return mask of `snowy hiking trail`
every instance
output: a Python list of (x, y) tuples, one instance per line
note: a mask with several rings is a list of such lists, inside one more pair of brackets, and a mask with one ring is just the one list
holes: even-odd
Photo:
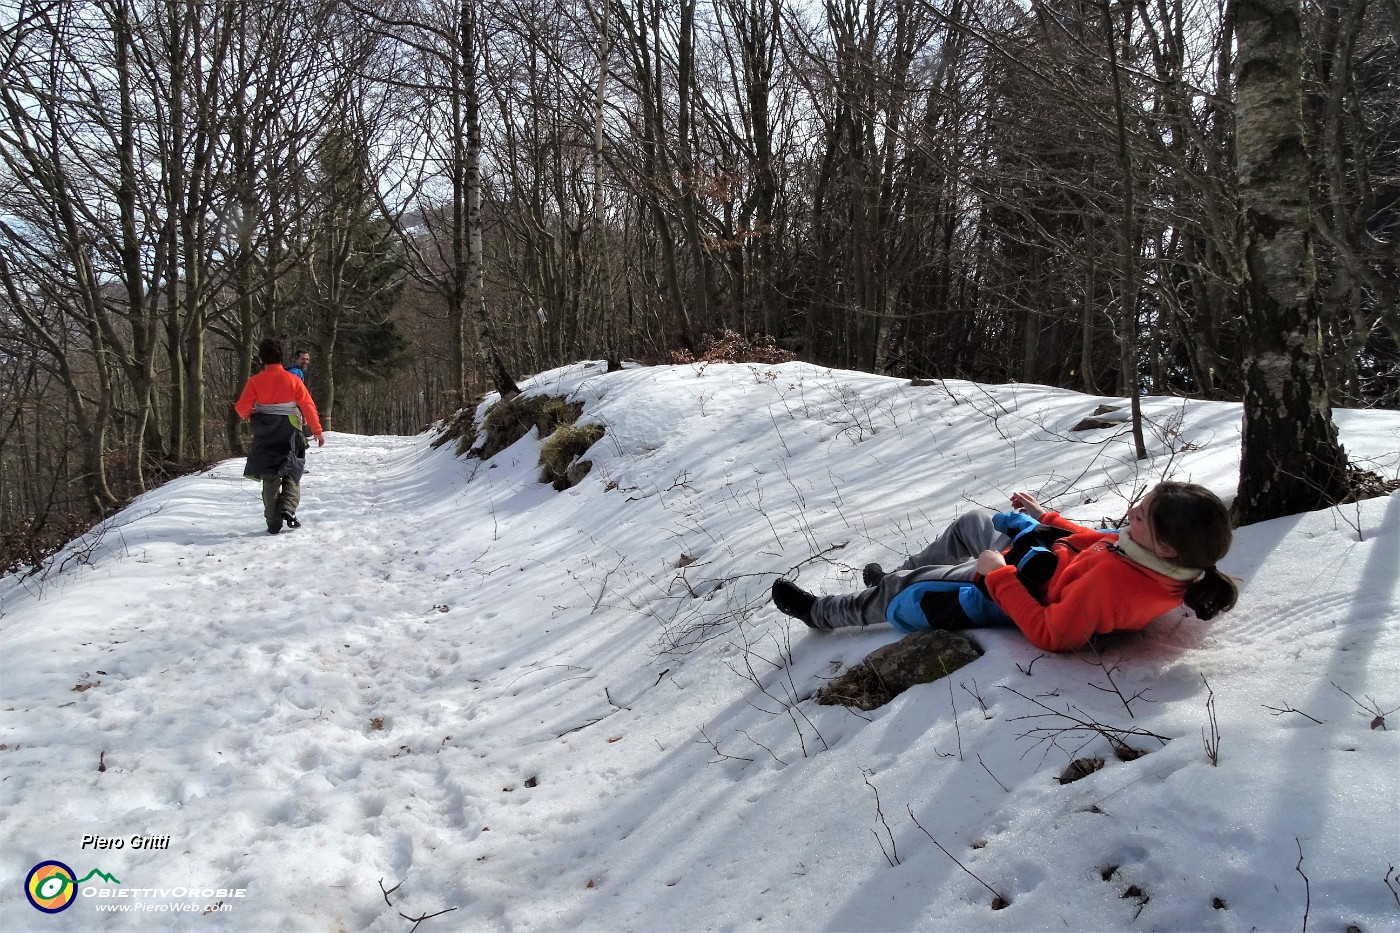
[[(176, 752), (191, 740), (199, 766), (170, 757), (163, 794), (143, 802), (157, 810), (230, 793), (254, 805), (258, 788), (327, 780), (316, 773), (369, 729), (371, 717), (389, 712), (398, 696), (456, 659), (417, 656), (414, 634), (433, 611), (424, 581), (430, 562), (421, 556), (424, 516), (413, 505), (412, 465), (391, 457), (405, 440), (334, 435), (310, 459), (301, 509), (304, 528), (272, 537), (263, 532), (258, 486), (240, 476), (241, 460), (226, 461), (204, 475), (173, 482), (135, 510), (143, 535), (120, 529), (108, 531), (101, 545), (126, 551), (126, 558), (92, 571), (105, 596), (88, 618), (68, 617), (64, 627), (111, 632), (109, 639), (34, 651), (102, 686), (102, 703), (89, 707), (92, 731), (122, 731), (123, 747), (107, 747), (105, 781), (118, 784), (124, 771), (150, 768), (152, 754)], [(219, 787), (209, 787), (200, 775), (219, 758), (234, 758), (240, 765)], [(330, 768), (329, 780), (348, 780), (363, 768), (357, 757)], [(268, 822), (298, 821), (294, 805), (265, 814)], [(338, 712), (319, 729), (296, 728), (323, 715), (328, 705)], [(97, 762), (73, 761), (75, 768), (96, 771)], [(7, 692), (19, 686), (7, 670)], [(253, 778), (253, 787), (238, 787), (242, 778)]]
[[(461, 660), (458, 652), (422, 642), (452, 593), (431, 584), (459, 569), (455, 558), (437, 565), (431, 552), (433, 528), (451, 524), (451, 510), (425, 510), (424, 489), (435, 476), (418, 458), (401, 456), (406, 439), (329, 435), (327, 447), (314, 450), (303, 485), (302, 528), (273, 537), (263, 532), (258, 485), (241, 477), (241, 459), (225, 461), (206, 474), (173, 482), (133, 511), (145, 535), (119, 528), (108, 531), (99, 546), (126, 551), (126, 558), (93, 571), (105, 599), (63, 622), (77, 631), (110, 631), (108, 639), (44, 646), (48, 632), (32, 632), (32, 644), (10, 643), (11, 651), (43, 658), (101, 694), (101, 703), (83, 704), (85, 716), (63, 715), (65, 732), (81, 737), (68, 764), (77, 773), (98, 772), (90, 750), (102, 746), (102, 793), (139, 812), (179, 810), (210, 836), (228, 839), (256, 836), (256, 848), (296, 852), (303, 829), (317, 823), (351, 821), (391, 850), (411, 851), (421, 826), (395, 832), (379, 820), (394, 795), (372, 792), (381, 779), (394, 784), (393, 772), (428, 766), (415, 791), (432, 827), (461, 831), (471, 811), (446, 756), (398, 760), (413, 745), (435, 748), (468, 726), (474, 704), (466, 696), (444, 696), (424, 710), (416, 697)], [(200, 870), (199, 858), (189, 851), (176, 874), (232, 883), (239, 861), (218, 860)], [(340, 812), (330, 812), (320, 802), (334, 786), (352, 781), (369, 788)], [(445, 707), (452, 707), (451, 725), (441, 734), (391, 728), (397, 718), (429, 727)], [(18, 673), (6, 670), (6, 693), (25, 692)], [(19, 827), (36, 842), (49, 835), (42, 827)], [(403, 746), (389, 749), (376, 737), (398, 734)], [(56, 672), (42, 663), (26, 672), (35, 678)], [(123, 778), (137, 770), (144, 778), (128, 789)]]
[[(483, 603), (479, 583), (495, 577), (504, 589), (530, 589), (528, 572), (542, 560), (506, 552), (493, 561), (491, 536), (523, 524), (522, 535), (539, 533), (529, 508), (556, 494), (536, 482), (532, 447), (521, 457), (500, 456), (508, 474), (484, 528), (463, 527), (465, 480), (484, 465), (429, 450), (426, 439), (332, 435), (310, 454), (299, 513), (304, 527), (272, 536), (263, 532), (258, 485), (241, 477), (241, 457), (154, 491), (112, 524), (74, 575), (28, 584), (57, 610), (68, 587), (98, 588), (104, 598), (65, 619), (63, 628), (109, 637), (62, 644), (39, 630), (13, 644), (14, 651), (50, 662), (4, 675), (7, 695), (28, 693), (28, 679), (76, 678), (85, 688), (60, 716), (72, 743), (60, 768), (85, 775), (105, 766), (74, 823), (106, 823), (105, 833), (118, 838), (160, 827), (164, 813), (199, 827), (199, 836), (166, 853), (146, 853), (141, 875), (177, 876), (267, 891), (273, 878), (344, 878), (362, 906), (345, 921), (350, 928), (368, 927), (384, 905), (374, 881), (384, 874), (386, 888), (408, 878), (439, 847), (497, 834), (528, 864), (540, 856), (532, 819), (517, 838), (502, 813), (487, 821), (477, 802), (482, 796), (525, 804), (527, 772), (556, 756), (528, 748), (603, 720), (620, 708), (600, 696), (587, 705), (550, 698), (553, 685), (579, 680), (588, 665), (619, 651), (614, 641), (596, 630), (570, 636)], [(627, 768), (606, 768), (574, 777), (555, 761), (552, 788), (565, 799), (541, 818), (576, 823), (584, 812), (567, 801), (581, 791), (605, 800)], [(458, 904), (483, 898), (480, 882), (470, 898), (450, 867), (433, 884), (433, 895)], [(655, 686), (656, 676), (643, 672), (609, 680), (619, 704)], [(312, 893), (304, 910), (313, 917), (345, 913), (334, 890)], [(42, 859), (49, 830), (24, 822), (10, 828)], [(478, 625), (497, 632), (498, 644), (477, 645), (470, 630)], [(205, 860), (199, 841), (216, 840), (234, 849)], [(493, 734), (503, 724), (526, 742), (501, 743)], [(528, 594), (541, 618), (562, 610)], [(317, 865), (300, 864), (308, 843), (317, 847)], [(584, 846), (561, 857), (573, 861), (593, 851)], [(623, 641), (641, 642), (651, 633), (635, 629)], [(382, 866), (367, 877), (364, 858)]]
[[(1400, 497), (1282, 520), (1242, 531), (1225, 569), (1245, 579), (1242, 607), (1209, 625), (1174, 616), (1109, 646), (1104, 656), (1041, 656), (1010, 631), (979, 632), (984, 658), (867, 716), (811, 703), (813, 689), (895, 635), (889, 630), (814, 635), (773, 611), (765, 592), (778, 573), (822, 593), (851, 587), (866, 560), (890, 561), (964, 509), (996, 507), (1009, 489), (1033, 488), (1084, 521), (1122, 512), (1121, 492), (1170, 472), (1228, 492), (1236, 466), (1237, 405), (1149, 399), (1155, 460), (1136, 464), (1112, 430), (1080, 437), (1066, 429), (1104, 400), (1039, 387), (911, 386), (903, 381), (792, 364), (776, 367), (565, 368), (533, 379), (535, 389), (576, 396), (607, 429), (588, 480), (561, 494), (538, 482), (534, 436), (485, 463), (430, 449), (428, 438), (332, 436), (310, 455), (298, 530), (265, 534), (258, 493), (235, 459), (153, 491), (122, 513), (85, 557), (40, 580), (0, 579), (0, 839), (0, 929), (409, 930), (404, 918), (454, 907), (420, 931), (489, 930), (1260, 930), (1298, 929), (1305, 906), (1298, 845), (1305, 851), (1313, 928), (1387, 929), (1400, 909), (1383, 879), (1400, 839), (1388, 802), (1400, 791), (1399, 714), (1374, 731), (1359, 702), (1398, 706)], [(113, 873), (127, 890), (170, 883), (245, 889), (246, 896), (208, 916), (95, 915), (92, 901), (51, 917), (34, 912), (19, 892), (29, 866), (47, 858)], [(1022, 696), (1171, 739), (1134, 762), (1115, 761), (1101, 738), (1025, 739), (1041, 711)], [(1400, 415), (1339, 411), (1348, 450), (1394, 476)], [(81, 834), (171, 836), (169, 850), (99, 852), (79, 846)], [(1218, 768), (1204, 760), (1206, 677), (1218, 703), (1222, 746)], [(1013, 903), (1002, 911), (913, 824), (910, 817)], [(1073, 753), (1105, 756), (1104, 770), (1071, 785), (1054, 780)]]

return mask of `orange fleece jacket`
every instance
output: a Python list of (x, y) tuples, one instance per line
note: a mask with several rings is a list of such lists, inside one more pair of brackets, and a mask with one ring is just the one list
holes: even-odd
[(263, 370), (250, 378), (235, 406), (236, 412), (242, 420), (248, 420), (253, 412), (254, 405), (259, 403), (269, 405), (295, 402), (313, 436), (319, 439), (323, 432), (316, 407), (303, 381), (290, 373), (280, 364), (267, 364)]
[(1069, 536), (1055, 541), (1050, 548), (1060, 560), (1055, 573), (1047, 585), (1044, 603), (1035, 597), (1018, 578), (1015, 566), (999, 567), (985, 577), (986, 586), (996, 603), (1006, 612), (1034, 646), (1045, 651), (1071, 651), (1085, 646), (1093, 635), (1122, 630), (1139, 630), (1152, 620), (1181, 605), (1186, 585), (1136, 563), (1114, 548), (1118, 535), (1083, 527), (1060, 517), (1056, 512), (1046, 512), (1039, 521), (1072, 532)]

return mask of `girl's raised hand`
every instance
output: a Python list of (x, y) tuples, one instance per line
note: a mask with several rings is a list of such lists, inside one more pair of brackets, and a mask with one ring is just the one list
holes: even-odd
[(1026, 492), (1018, 491), (1009, 496), (1012, 507), (1023, 512), (1031, 518), (1037, 521), (1043, 516), (1046, 510), (1034, 496)]

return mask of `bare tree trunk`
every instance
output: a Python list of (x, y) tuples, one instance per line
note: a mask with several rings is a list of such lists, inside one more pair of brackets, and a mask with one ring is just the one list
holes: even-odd
[[(1117, 47), (1110, 6), (1106, 0), (1101, 9), (1113, 91), (1114, 119), (1117, 138), (1118, 169), (1122, 180), (1122, 207), (1119, 230), (1119, 277), (1122, 324), (1121, 328), (1123, 383), (1130, 402), (1131, 426), (1135, 455), (1139, 460), (1147, 458), (1142, 422), (1140, 378), (1139, 374), (1140, 346), (1139, 292), (1136, 233), (1135, 170), (1129, 141)], [(1130, 7), (1125, 7), (1125, 47), (1128, 43), (1127, 33), (1132, 14)]]
[(1302, 106), (1302, 0), (1240, 0), (1237, 7), (1237, 156), (1246, 263), (1245, 391), (1240, 486), (1233, 510), (1237, 523), (1246, 524), (1325, 507), (1343, 500), (1348, 490), (1347, 460), (1332, 419), (1322, 347), (1313, 246), (1314, 227), (1309, 187), (1309, 159), (1304, 140)]
[(594, 100), (593, 127), (591, 211), (590, 226), (596, 278), (594, 291), (599, 307), (603, 346), (609, 372), (621, 370), (621, 356), (612, 290), (609, 239), (605, 209), (603, 174), (605, 165), (604, 126), (608, 70), (610, 66), (610, 0), (601, 0), (596, 7), (590, 2), (587, 7), (597, 29), (598, 43), (598, 72)]
[(1080, 389), (1087, 394), (1095, 394), (1097, 390), (1094, 377), (1095, 366), (1094, 349), (1094, 320), (1098, 265), (1095, 256), (1088, 256), (1087, 267), (1080, 317), (1081, 335), (1080, 358)]
[[(136, 489), (146, 489), (144, 471), (145, 445), (148, 438), (158, 438), (160, 432), (152, 426), (155, 397), (155, 349), (156, 321), (148, 306), (142, 241), (138, 231), (138, 181), (136, 166), (135, 102), (133, 98), (130, 54), (133, 39), (128, 0), (118, 0), (113, 11), (114, 64), (118, 82), (119, 105), (118, 160), (119, 164), (117, 196), (120, 224), (119, 254), (127, 304), (126, 315), (131, 328), (132, 350), (127, 364), (138, 415), (132, 436), (132, 460)], [(161, 263), (158, 251), (153, 263), (158, 273)]]
[[(457, 222), (465, 224), (467, 239), (466, 264), (464, 268), (467, 303), (474, 322), (479, 363), (503, 399), (520, 393), (500, 354), (491, 320), (486, 307), (481, 206), (481, 149), (479, 63), (481, 34), (476, 17), (477, 7), (475, 0), (460, 0), (460, 45), (463, 73), (463, 114), (466, 132), (464, 175), (465, 216)], [(467, 387), (462, 384), (464, 401)]]
[[(628, 41), (622, 47), (630, 53), (630, 79), (636, 83), (639, 131), (639, 161), (635, 194), (651, 218), (658, 271), (672, 313), (679, 322), (681, 343), (691, 350), (696, 349), (705, 323), (704, 306), (693, 303), (704, 296), (703, 288), (687, 288), (678, 250), (676, 226), (685, 238), (682, 247), (693, 247), (688, 219), (690, 207), (686, 190), (693, 187), (694, 178), (685, 178), (681, 166), (673, 164), (667, 115), (673, 106), (662, 47), (662, 10), (657, 0), (635, 3), (632, 9), (619, 3), (614, 8)], [(676, 146), (690, 144), (681, 138), (682, 117), (688, 127), (689, 111), (677, 117)], [(692, 284), (704, 274), (699, 268), (690, 270)], [(684, 92), (689, 106), (691, 87)]]

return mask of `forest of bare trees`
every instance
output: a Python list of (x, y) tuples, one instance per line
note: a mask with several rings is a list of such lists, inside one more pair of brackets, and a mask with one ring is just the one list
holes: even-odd
[(516, 378), (578, 358), (664, 360), (725, 330), (771, 337), (810, 362), (908, 376), (1029, 381), (1118, 396), (1167, 393), (1246, 401), (1246, 457), (1297, 410), (1316, 414), (1309, 456), (1327, 475), (1305, 479), (1323, 494), (1345, 466), (1328, 408), (1400, 404), (1400, 9), (1394, 0), (854, 0), (17, 0), (0, 13), (0, 526), (10, 541), (55, 539), (163, 479), (242, 449), (231, 402), (252, 370), (255, 341), (270, 334), (314, 352), (310, 384), (329, 429), (410, 434), (491, 389), (513, 392)]

